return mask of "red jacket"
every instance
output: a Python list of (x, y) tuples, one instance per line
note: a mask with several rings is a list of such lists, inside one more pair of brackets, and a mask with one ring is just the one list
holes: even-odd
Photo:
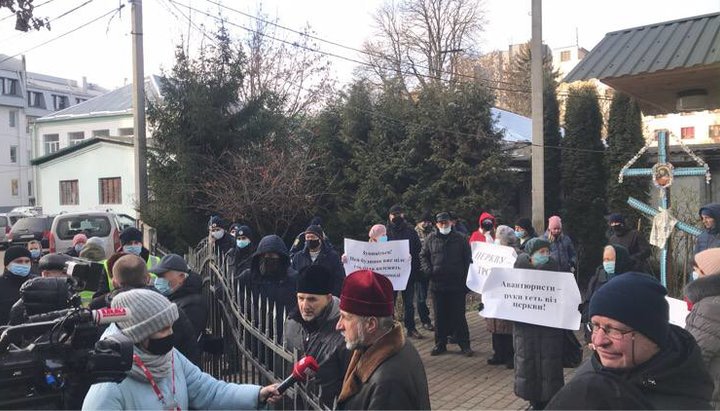
[[(478, 230), (474, 231), (470, 237), (469, 242), (471, 243), (475, 241), (480, 242), (486, 242), (487, 240), (485, 234), (481, 233), (478, 228)], [(483, 212), (480, 216), (478, 220), (479, 226), (483, 220), (488, 219), (492, 219), (494, 228), (496, 226), (495, 217), (487, 212)]]

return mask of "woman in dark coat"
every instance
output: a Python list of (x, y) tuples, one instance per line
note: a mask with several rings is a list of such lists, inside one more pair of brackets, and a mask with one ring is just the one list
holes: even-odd
[[(515, 374), (514, 391), (517, 396), (530, 402), (531, 409), (543, 409), (547, 403), (564, 385), (563, 362), (563, 337), (564, 330), (560, 329), (518, 322), (515, 322), (513, 330)], [(527, 242), (525, 246), (526, 253), (519, 255), (514, 268), (534, 269), (548, 271), (558, 271), (558, 264), (550, 257), (549, 242), (540, 238), (535, 238)]]
[[(487, 360), (487, 364), (492, 365), (504, 365), (509, 369), (513, 368), (514, 355), (513, 344), (513, 325), (512, 321), (489, 318), (485, 318), (487, 331), (491, 333), (493, 353), (493, 356)], [(512, 247), (519, 253), (519, 240), (515, 234), (514, 230), (508, 226), (502, 225), (497, 227), (496, 232), (495, 243), (500, 245)]]

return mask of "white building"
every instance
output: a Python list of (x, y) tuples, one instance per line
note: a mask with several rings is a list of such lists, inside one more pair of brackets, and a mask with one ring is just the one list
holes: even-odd
[[(33, 163), (38, 205), (42, 205), (44, 213), (55, 213), (96, 209), (109, 209), (135, 217), (135, 205), (132, 94), (132, 84), (118, 89), (68, 108), (37, 119), (35, 123), (33, 137)], [(147, 98), (154, 101), (159, 95), (159, 77), (151, 76), (146, 81), (145, 86)]]
[(88, 83), (83, 78), (83, 85), (78, 85), (77, 81), (40, 74), (27, 72), (23, 60), (0, 55), (0, 211), (7, 211), (17, 206), (33, 205), (37, 203), (34, 195), (33, 176), (30, 161), (32, 157), (31, 148), (31, 124), (36, 119), (57, 110), (65, 108), (106, 92), (106, 90)]

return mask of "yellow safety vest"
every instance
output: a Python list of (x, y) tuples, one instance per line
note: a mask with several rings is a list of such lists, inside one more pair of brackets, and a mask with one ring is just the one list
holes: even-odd
[[(113, 286), (111, 275), (109, 271), (108, 264), (108, 259), (102, 261), (105, 270), (109, 288), (110, 292), (114, 290), (114, 284)], [(148, 270), (152, 268), (160, 262), (160, 258), (155, 256), (150, 255), (146, 263), (146, 266)], [(148, 273), (153, 281), (157, 276), (152, 273)]]

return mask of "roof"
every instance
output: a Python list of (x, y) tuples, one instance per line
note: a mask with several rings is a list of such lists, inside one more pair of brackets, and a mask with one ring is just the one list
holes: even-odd
[[(132, 114), (132, 84), (129, 84), (108, 93), (101, 95), (59, 111), (58, 111), (35, 120), (40, 123), (61, 120), (99, 117), (115, 115)], [(152, 101), (159, 99), (160, 94), (160, 85), (162, 78), (154, 75), (146, 78), (145, 83), (146, 98)]]
[(634, 96), (639, 100), (645, 114), (661, 114), (676, 111), (675, 104), (679, 91), (694, 89), (704, 89), (708, 91), (709, 99), (719, 105), (720, 79), (720, 12), (621, 30), (607, 33), (604, 38), (565, 78), (565, 83), (596, 78), (616, 89)]
[(532, 122), (530, 118), (508, 111), (492, 107), (491, 111), (493, 118), (496, 119), (495, 129), (503, 133), (503, 140), (509, 142), (531, 142), (532, 138)]
[(87, 147), (103, 142), (119, 145), (133, 147), (133, 137), (94, 137), (92, 138), (86, 139), (75, 145), (69, 146), (50, 154), (31, 160), (31, 165), (39, 165), (75, 152)]

